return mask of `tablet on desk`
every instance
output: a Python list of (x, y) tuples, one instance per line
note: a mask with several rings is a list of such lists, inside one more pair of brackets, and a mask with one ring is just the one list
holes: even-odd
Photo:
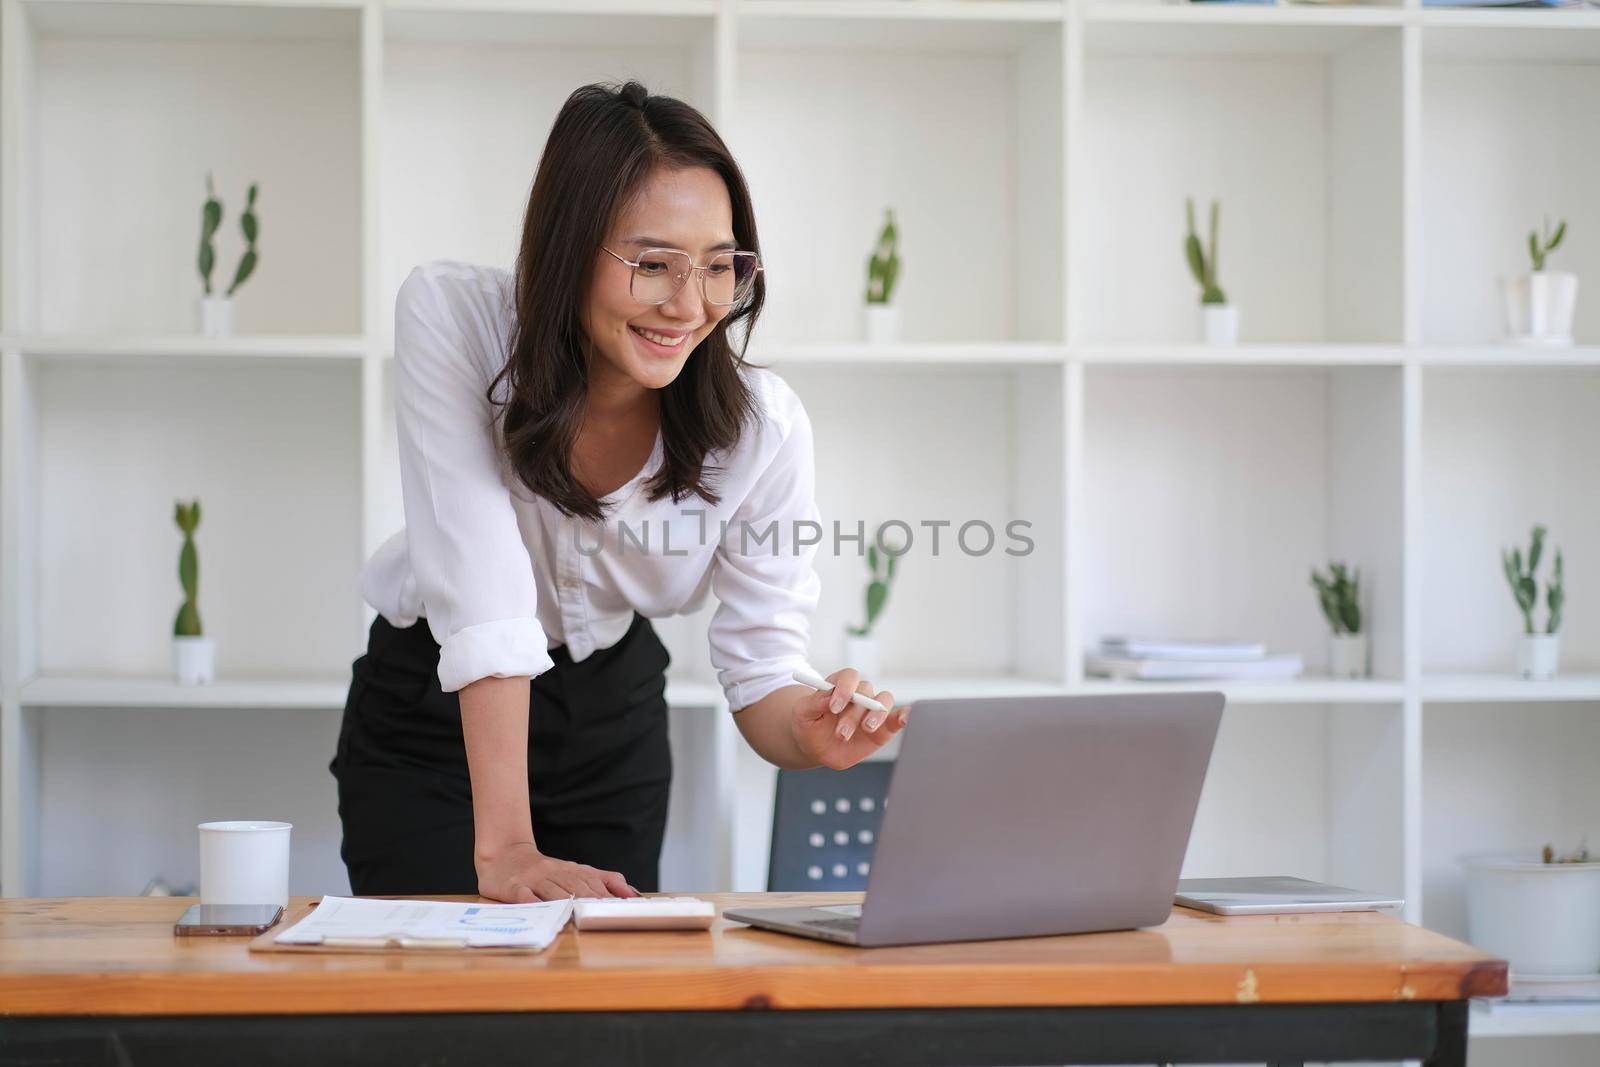
[(1183, 879), (1179, 881), (1175, 901), (1179, 905), (1222, 915), (1234, 915), (1395, 909), (1403, 906), (1403, 900), (1289, 876), (1269, 876), (1217, 879)]

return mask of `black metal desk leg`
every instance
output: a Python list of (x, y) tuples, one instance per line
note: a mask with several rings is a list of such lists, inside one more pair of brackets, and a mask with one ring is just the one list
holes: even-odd
[(1466, 1067), (1467, 1060), (1468, 1002), (1464, 1000), (1439, 1002), (1438, 1007), (1437, 1026), (1438, 1036), (1434, 1052), (1425, 1062), (1426, 1067)]

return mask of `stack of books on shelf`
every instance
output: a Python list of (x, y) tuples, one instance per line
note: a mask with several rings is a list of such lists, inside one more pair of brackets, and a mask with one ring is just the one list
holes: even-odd
[(1247, 642), (1200, 642), (1109, 636), (1102, 639), (1098, 651), (1089, 653), (1085, 660), (1088, 675), (1119, 680), (1229, 680), (1280, 681), (1299, 677), (1304, 667), (1298, 653), (1269, 654), (1264, 644)]

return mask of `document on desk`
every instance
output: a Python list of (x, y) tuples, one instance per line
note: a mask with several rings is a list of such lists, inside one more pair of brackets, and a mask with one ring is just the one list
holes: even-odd
[(435, 948), (516, 947), (537, 951), (549, 946), (567, 922), (573, 905), (571, 899), (520, 904), (473, 904), (458, 902), (371, 899), (326, 895), (309, 916), (275, 936), (275, 942), (285, 944), (361, 947)]

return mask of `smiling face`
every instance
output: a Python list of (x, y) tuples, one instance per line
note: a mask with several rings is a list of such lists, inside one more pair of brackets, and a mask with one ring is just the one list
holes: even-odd
[(673, 382), (694, 350), (732, 308), (706, 302), (697, 271), (670, 301), (655, 305), (638, 302), (629, 291), (632, 269), (604, 249), (633, 261), (647, 247), (667, 247), (688, 251), (696, 265), (707, 265), (714, 253), (733, 248), (732, 207), (726, 186), (718, 174), (706, 166), (673, 169), (657, 168), (648, 176), (635, 200), (619, 214), (596, 257), (593, 281), (584, 312), (584, 329), (593, 346), (589, 387), (613, 387), (631, 382), (648, 389), (659, 389)]

